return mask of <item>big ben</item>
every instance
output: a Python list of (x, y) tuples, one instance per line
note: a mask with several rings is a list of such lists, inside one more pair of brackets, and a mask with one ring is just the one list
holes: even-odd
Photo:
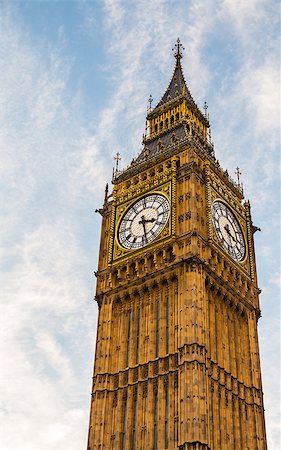
[(112, 195), (106, 189), (103, 207), (99, 211), (102, 216), (102, 223), (96, 294), (99, 311), (88, 442), (88, 450), (266, 450), (266, 440), (257, 327), (260, 312), (253, 236), (255, 229), (252, 223), (249, 202), (244, 200), (241, 185), (232, 180), (216, 159), (209, 131), (210, 126), (206, 108), (204, 113), (198, 108), (186, 84), (181, 66), (182, 46), (178, 39), (174, 49), (175, 68), (167, 89), (157, 105), (149, 108), (147, 116), (147, 132), (143, 140), (143, 149), (127, 168), (114, 172)]

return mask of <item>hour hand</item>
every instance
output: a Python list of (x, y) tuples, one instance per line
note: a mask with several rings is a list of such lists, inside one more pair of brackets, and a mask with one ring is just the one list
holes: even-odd
[(143, 226), (144, 232), (145, 238), (146, 236), (146, 231), (145, 224), (147, 221), (145, 220), (145, 216), (143, 216), (145, 215), (141, 216), (141, 221), (140, 219), (139, 224), (142, 224)]
[(229, 226), (227, 223), (224, 227), (227, 233), (234, 242), (236, 242), (236, 240), (234, 236), (232, 234), (229, 228)]

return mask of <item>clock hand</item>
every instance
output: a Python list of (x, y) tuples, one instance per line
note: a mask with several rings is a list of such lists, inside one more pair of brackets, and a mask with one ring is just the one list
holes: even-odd
[(140, 219), (139, 224), (142, 224), (143, 226), (144, 232), (145, 238), (146, 236), (146, 231), (145, 224), (146, 222), (145, 217), (143, 214), (141, 217), (141, 221)]
[(149, 219), (145, 219), (145, 216), (141, 216), (141, 221), (140, 219), (139, 224), (150, 223), (156, 222), (154, 221), (157, 219), (153, 218)]
[(151, 218), (153, 219), (145, 219), (146, 224), (147, 223), (151, 223), (155, 222), (155, 218)]
[(234, 242), (237, 242), (235, 238), (232, 234), (229, 228), (229, 226), (227, 223), (224, 227), (224, 229), (225, 229), (227, 233), (231, 238)]
[(147, 219), (146, 220), (144, 215), (142, 215), (140, 220), (139, 223), (140, 224), (143, 226), (144, 234), (145, 239), (147, 240), (146, 229), (146, 223), (151, 223), (155, 222), (155, 218)]

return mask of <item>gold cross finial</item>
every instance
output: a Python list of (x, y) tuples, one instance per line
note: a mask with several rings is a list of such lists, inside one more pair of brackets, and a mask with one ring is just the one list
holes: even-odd
[(238, 182), (238, 186), (240, 186), (240, 175), (242, 175), (242, 173), (240, 171), (239, 167), (237, 167), (235, 173), (237, 177)]
[(204, 103), (204, 107), (203, 108), (205, 112), (205, 117), (207, 117), (207, 113), (208, 107), (206, 100)]
[(119, 152), (117, 152), (116, 156), (113, 158), (116, 160), (115, 175), (118, 171), (119, 161), (121, 161), (121, 157)]
[(184, 50), (184, 48), (180, 42), (180, 39), (178, 38), (176, 43), (172, 50), (174, 51), (174, 55), (178, 62), (182, 57), (182, 50)]
[(148, 110), (150, 112), (152, 108), (152, 104), (153, 100), (151, 93), (148, 100), (149, 105)]

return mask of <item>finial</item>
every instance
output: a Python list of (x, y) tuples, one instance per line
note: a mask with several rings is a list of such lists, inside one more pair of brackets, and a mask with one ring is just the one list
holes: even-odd
[(104, 203), (107, 203), (108, 197), (108, 183), (107, 183), (105, 188)]
[(239, 167), (237, 167), (235, 173), (237, 177), (238, 183), (237, 182), (238, 187), (242, 194), (243, 194), (243, 183), (240, 183), (240, 175), (242, 175), (242, 173), (240, 171)]
[(208, 107), (206, 100), (204, 103), (204, 107), (203, 108), (205, 112), (205, 117), (207, 117), (207, 113)]
[(240, 171), (239, 167), (237, 167), (235, 173), (237, 177), (238, 185), (239, 187), (240, 185), (240, 175), (242, 175), (242, 173)]
[(147, 109), (148, 109), (148, 112), (150, 112), (152, 108), (152, 104), (153, 100), (151, 93), (148, 100), (149, 105)]
[(120, 153), (118, 151), (116, 155), (114, 158), (116, 161), (116, 162), (115, 170), (113, 166), (113, 170), (112, 179), (113, 179), (118, 175), (119, 163), (119, 162), (121, 159)]
[(182, 57), (182, 50), (184, 50), (184, 48), (180, 42), (180, 39), (178, 38), (176, 43), (172, 50), (174, 51), (174, 55), (178, 62)]
[(115, 175), (118, 171), (119, 161), (121, 161), (121, 157), (119, 152), (117, 152), (116, 156), (113, 158), (116, 160)]

